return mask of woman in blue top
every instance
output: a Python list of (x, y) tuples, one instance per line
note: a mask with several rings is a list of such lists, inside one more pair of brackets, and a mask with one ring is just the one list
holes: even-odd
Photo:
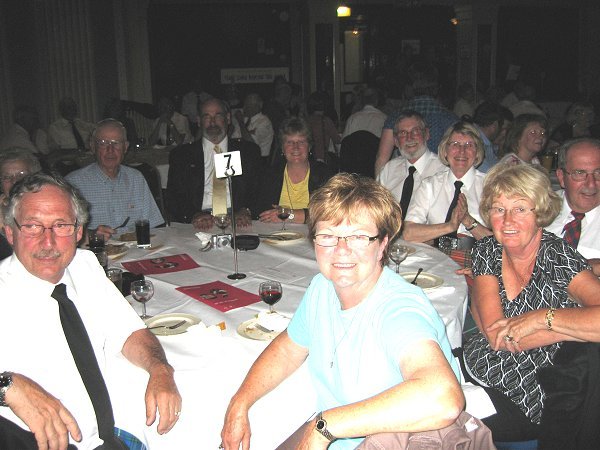
[(321, 273), (314, 278), (287, 330), (279, 335), (257, 359), (228, 408), (221, 436), (224, 449), (248, 449), (250, 442), (249, 408), (259, 399), (279, 384), (306, 361), (317, 393), (319, 413), (304, 426), (304, 432), (296, 448), (317, 449), (354, 449), (365, 436), (385, 432), (423, 431), (445, 427), (454, 421), (464, 407), (464, 398), (457, 380), (458, 369), (452, 357), (443, 322), (421, 290), (387, 268), (388, 245), (398, 234), (401, 224), (400, 208), (389, 191), (373, 180), (348, 174), (338, 174), (310, 197), (309, 234), (315, 245), (316, 257)]

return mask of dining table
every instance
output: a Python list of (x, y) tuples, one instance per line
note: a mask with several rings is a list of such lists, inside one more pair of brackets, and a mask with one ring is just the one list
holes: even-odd
[[(200, 301), (176, 288), (219, 282), (231, 289), (236, 288), (256, 295), (261, 281), (275, 280), (282, 284), (283, 296), (274, 306), (278, 315), (291, 319), (313, 277), (319, 273), (312, 242), (307, 238), (308, 227), (300, 224), (287, 224), (288, 231), (295, 238), (285, 241), (262, 239), (257, 249), (237, 252), (237, 272), (235, 266), (234, 252), (230, 245), (207, 249), (191, 224), (171, 223), (169, 227), (151, 229), (151, 248), (141, 249), (133, 243), (126, 244), (126, 249), (111, 260), (110, 266), (120, 268), (132, 267), (127, 263), (145, 260), (157, 262), (180, 255), (193, 267), (164, 273), (147, 274), (145, 278), (153, 282), (155, 294), (146, 304), (148, 312), (155, 320), (169, 314), (173, 319), (194, 317), (199, 323), (188, 328), (181, 334), (157, 335), (170, 363), (175, 368), (175, 379), (183, 401), (181, 415), (177, 424), (169, 433), (158, 435), (155, 425), (145, 426), (144, 394), (148, 377), (146, 372), (130, 364), (120, 355), (108, 359), (105, 375), (114, 405), (116, 425), (136, 435), (151, 449), (217, 449), (221, 442), (220, 433), (229, 400), (239, 387), (252, 364), (269, 343), (272, 336), (261, 335), (265, 340), (249, 339), (243, 324), (265, 315), (269, 307), (257, 296), (253, 303), (224, 312), (212, 306), (210, 300)], [(250, 408), (249, 417), (252, 431), (251, 448), (258, 450), (274, 449), (315, 412), (315, 396), (305, 363), (296, 372)], [(464, 276), (455, 274), (458, 265), (442, 252), (425, 244), (407, 243), (411, 252), (400, 265), (399, 272), (411, 278), (420, 269), (427, 288), (425, 292), (444, 321), (452, 347), (460, 346), (467, 305), (467, 287)], [(238, 229), (237, 235), (270, 235), (280, 232), (281, 224), (255, 222), (251, 226)], [(141, 305), (126, 296), (135, 311), (141, 313)], [(234, 273), (245, 274), (240, 280), (227, 278)], [(209, 236), (221, 232), (215, 228), (207, 231)]]

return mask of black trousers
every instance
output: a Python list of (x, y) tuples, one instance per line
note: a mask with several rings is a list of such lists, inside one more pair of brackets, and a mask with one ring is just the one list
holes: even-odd
[[(23, 429), (17, 425), (1, 416), (0, 417), (0, 449), (5, 450), (38, 450), (38, 445), (33, 433)], [(103, 444), (95, 450), (128, 450), (127, 446), (119, 439), (115, 436), (114, 442), (109, 445)], [(67, 448), (69, 450), (78, 450), (75, 445), (69, 444)]]

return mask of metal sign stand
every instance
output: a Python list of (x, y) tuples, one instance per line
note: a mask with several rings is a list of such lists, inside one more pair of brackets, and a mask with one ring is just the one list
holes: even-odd
[(245, 278), (246, 274), (238, 272), (238, 252), (236, 242), (236, 224), (235, 215), (234, 200), (232, 183), (232, 179), (233, 173), (229, 174), (227, 172), (231, 170), (233, 172), (232, 168), (228, 168), (226, 172), (228, 183), (230, 194), (230, 202), (231, 208), (230, 217), (232, 232), (232, 240), (231, 244), (233, 249), (234, 257), (234, 273), (227, 276), (227, 278), (236, 280)]

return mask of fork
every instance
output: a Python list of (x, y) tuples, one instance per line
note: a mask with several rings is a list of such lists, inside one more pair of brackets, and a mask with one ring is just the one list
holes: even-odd
[(130, 219), (129, 215), (123, 222), (122, 224), (114, 228), (115, 230), (121, 228), (125, 227), (128, 223)]
[(181, 326), (187, 322), (186, 320), (183, 320), (175, 324), (167, 326), (163, 325), (160, 325), (148, 328), (148, 330), (156, 329), (159, 328), (163, 328), (172, 330), (177, 328)]

